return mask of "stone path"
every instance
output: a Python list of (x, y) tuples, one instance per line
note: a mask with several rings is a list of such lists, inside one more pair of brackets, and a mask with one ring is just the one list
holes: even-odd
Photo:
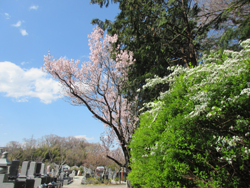
[(73, 179), (75, 180), (70, 184), (68, 185), (64, 185), (63, 188), (96, 188), (94, 187), (99, 188), (126, 188), (126, 185), (109, 185), (105, 186), (101, 185), (85, 185), (81, 184), (81, 180), (82, 178), (81, 176), (77, 176)]

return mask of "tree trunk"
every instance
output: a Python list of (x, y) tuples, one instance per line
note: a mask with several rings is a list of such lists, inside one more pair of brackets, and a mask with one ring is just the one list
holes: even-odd
[[(133, 187), (130, 182), (131, 181), (127, 180), (127, 188), (133, 188)], [(126, 168), (126, 171), (127, 175), (130, 173), (131, 169), (130, 168)]]

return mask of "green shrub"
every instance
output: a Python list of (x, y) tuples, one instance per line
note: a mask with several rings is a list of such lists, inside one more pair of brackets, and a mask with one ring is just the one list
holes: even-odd
[(187, 69), (179, 66), (172, 68), (173, 73), (164, 78), (155, 77), (155, 79), (149, 80), (146, 87), (153, 87), (159, 83), (169, 83), (171, 89), (160, 95), (159, 99), (145, 105), (149, 110), (140, 116), (140, 128), (136, 130), (129, 147), (131, 148), (131, 166), (132, 170), (128, 177), (134, 187), (248, 187), (248, 181), (250, 178), (250, 172), (249, 168), (250, 164), (250, 127), (249, 123), (250, 119), (250, 50), (250, 39), (241, 43), (244, 49), (240, 52), (236, 52), (225, 50), (222, 56), (217, 52), (213, 52), (209, 55), (203, 57), (203, 65), (191, 69)]
[(90, 177), (86, 180), (86, 184), (100, 184), (101, 182), (95, 177)]

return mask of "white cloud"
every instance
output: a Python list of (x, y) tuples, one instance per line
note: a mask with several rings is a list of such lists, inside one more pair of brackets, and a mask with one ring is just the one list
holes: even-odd
[(19, 21), (15, 24), (12, 24), (12, 26), (16, 27), (20, 27), (21, 25), (21, 21)]
[(20, 29), (20, 31), (23, 36), (28, 35), (28, 32), (27, 34), (26, 30), (22, 29)]
[(21, 65), (28, 64), (30, 62), (23, 62), (25, 61), (21, 62)]
[(10, 15), (8, 13), (4, 13), (6, 19), (10, 19)]
[(0, 62), (0, 92), (6, 93), (5, 97), (11, 97), (15, 98), (19, 102), (27, 102), (29, 97), (34, 97), (39, 98), (42, 102), (46, 104), (50, 103), (58, 98), (59, 98), (59, 92), (60, 88), (59, 83), (52, 79), (53, 78), (48, 78), (48, 74), (43, 72), (42, 70), (37, 68), (33, 68), (26, 70), (23, 69), (17, 65), (10, 62), (6, 61), (4, 62)]
[(37, 10), (39, 6), (37, 5), (32, 5), (34, 6), (30, 6), (29, 9), (31, 10), (34, 9), (32, 10)]
[(88, 140), (94, 140), (94, 137), (90, 138), (89, 138), (85, 135), (79, 135), (77, 136), (73, 136), (76, 138), (83, 139), (81, 138)]
[(28, 98), (26, 96), (25, 98), (17, 99), (17, 102), (28, 102)]

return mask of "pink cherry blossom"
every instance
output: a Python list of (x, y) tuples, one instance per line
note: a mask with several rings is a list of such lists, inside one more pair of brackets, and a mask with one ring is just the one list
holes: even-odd
[(90, 61), (82, 62), (79, 66), (80, 60), (66, 60), (62, 58), (58, 59), (54, 59), (49, 55), (44, 57), (45, 62), (42, 70), (50, 74), (61, 84), (62, 90), (61, 94), (73, 105), (82, 106), (80, 105), (86, 106), (93, 116), (104, 123), (107, 128), (105, 134), (107, 135), (101, 137), (104, 146), (108, 152), (110, 147), (116, 142), (119, 142), (124, 153), (126, 164), (122, 165), (127, 167), (130, 158), (129, 149), (126, 147), (129, 143), (135, 128), (135, 123), (139, 119), (131, 114), (131, 105), (123, 96), (122, 91), (122, 87), (126, 84), (128, 71), (127, 71), (129, 66), (133, 66), (134, 59), (131, 51), (122, 50), (113, 52), (116, 56), (116, 60), (113, 60), (110, 55), (113, 50), (112, 43), (116, 43), (118, 36), (116, 35), (112, 36), (106, 35), (104, 38), (104, 31), (98, 27), (87, 37), (89, 38), (90, 54)]

